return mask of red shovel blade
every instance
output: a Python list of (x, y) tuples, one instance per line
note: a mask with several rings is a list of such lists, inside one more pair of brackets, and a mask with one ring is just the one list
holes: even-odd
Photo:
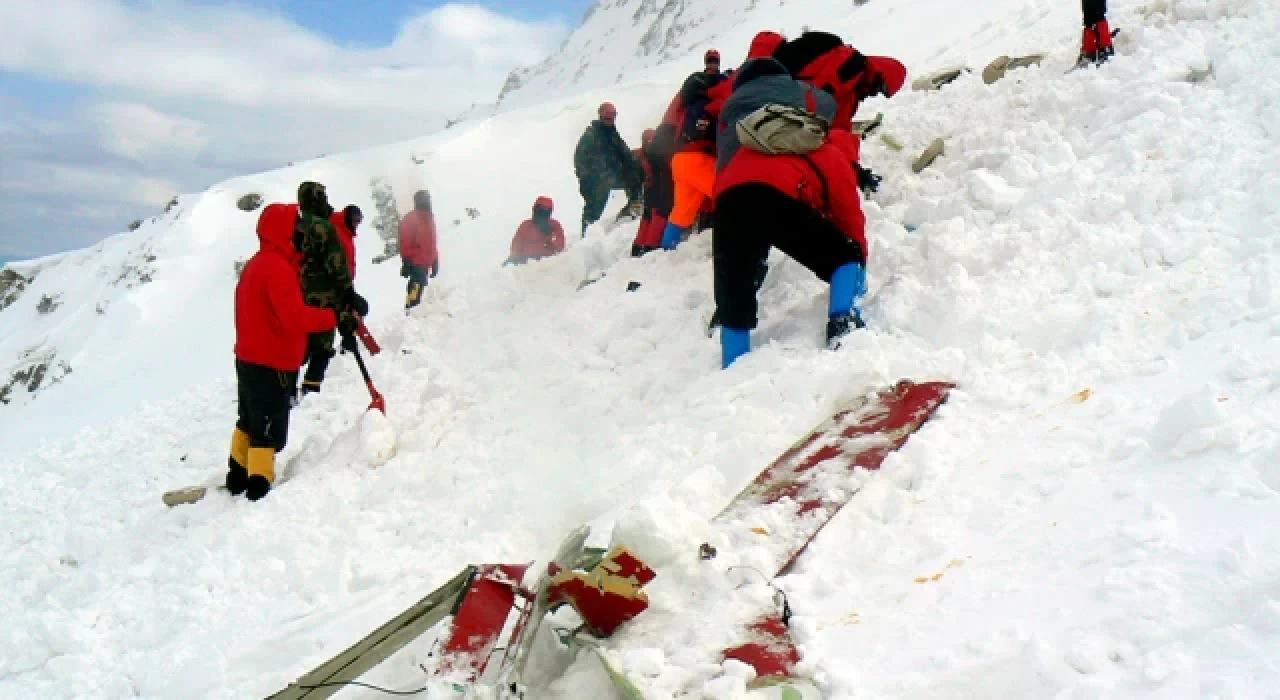
[(372, 399), (369, 409), (372, 410), (377, 410), (385, 416), (386, 414), (386, 406), (384, 398), (370, 382), (368, 386)]

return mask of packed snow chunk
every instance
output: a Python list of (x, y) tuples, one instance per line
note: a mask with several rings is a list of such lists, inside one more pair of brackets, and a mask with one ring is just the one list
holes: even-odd
[(1219, 396), (1211, 387), (1205, 386), (1170, 403), (1162, 410), (1150, 436), (1150, 441), (1153, 446), (1165, 448), (1176, 454), (1185, 455), (1201, 453), (1223, 442), (1229, 434), (1227, 413)]
[(370, 466), (380, 467), (396, 455), (397, 441), (396, 432), (390, 421), (378, 410), (368, 410), (361, 419), (360, 434), (361, 455)]
[(656, 678), (661, 675), (668, 664), (664, 651), (659, 648), (640, 648), (631, 650), (623, 649), (618, 651), (623, 667), (629, 671), (645, 677)]
[(641, 502), (628, 509), (619, 518), (612, 532), (612, 545), (623, 544), (650, 566), (656, 568), (672, 563), (697, 551), (701, 543), (708, 541), (709, 531), (706, 519), (670, 499), (659, 497)]
[(969, 177), (969, 191), (974, 200), (979, 204), (1003, 215), (1009, 213), (1025, 194), (1024, 190), (1010, 185), (1001, 177), (986, 169), (979, 169), (972, 172)]

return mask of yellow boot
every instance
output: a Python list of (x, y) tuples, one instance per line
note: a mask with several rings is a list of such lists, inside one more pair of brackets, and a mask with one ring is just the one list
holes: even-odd
[(248, 453), (248, 461), (247, 470), (249, 475), (247, 485), (247, 498), (252, 501), (256, 501), (264, 497), (270, 490), (271, 485), (274, 480), (274, 461), (275, 451), (272, 447), (265, 448), (249, 448)]
[(249, 475), (247, 469), (250, 444), (249, 435), (237, 427), (233, 433), (228, 464), (228, 471), (225, 482), (226, 487), (232, 495), (238, 495), (246, 491)]

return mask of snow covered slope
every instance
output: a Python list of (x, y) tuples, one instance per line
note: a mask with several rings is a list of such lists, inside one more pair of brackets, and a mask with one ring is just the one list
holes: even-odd
[(861, 4), (847, 0), (751, 0), (744, 2), (721, 2), (714, 0), (598, 0), (560, 49), (539, 65), (514, 71), (499, 97), (498, 108), (540, 103), (550, 97), (571, 95), (637, 80), (678, 81), (690, 72), (701, 68), (702, 54), (708, 47), (720, 48), (727, 68), (742, 60), (752, 35), (765, 28), (796, 37), (807, 27), (837, 30), (846, 40), (868, 53), (891, 53), (918, 70), (934, 62), (945, 64), (970, 60), (990, 61), (990, 42), (999, 40), (1000, 51), (1025, 52), (1061, 43), (1065, 28), (1079, 23), (1079, 7), (1056, 1), (988, 0), (978, 9), (967, 3), (946, 3), (935, 0), (882, 0)]
[[(672, 253), (625, 260), (632, 230), (594, 231), (562, 257), (517, 269), (498, 269), (511, 233), (536, 194), (552, 194), (567, 229), (577, 224), (568, 150), (602, 95), (618, 102), (630, 140), (661, 111), (683, 66), (660, 67), (640, 81), (513, 111), (428, 138), (228, 182), (93, 250), (49, 259), (1, 317), (5, 357), (47, 338), (74, 370), (33, 401), (0, 408), (0, 538), (0, 698), (262, 697), (329, 657), (469, 563), (544, 557), (567, 528), (588, 520), (659, 567), (651, 609), (610, 642), (655, 697), (734, 698), (742, 681), (715, 663), (735, 615), (763, 593), (723, 569), (752, 555), (724, 549), (713, 565), (695, 562), (706, 520), (782, 448), (845, 399), (901, 377), (955, 379), (962, 390), (863, 490), (785, 579), (806, 666), (830, 697), (1269, 697), (1280, 684), (1280, 432), (1280, 209), (1277, 9), (1264, 0), (1114, 3), (1121, 56), (1107, 68), (1061, 75), (1072, 60), (1077, 22), (1069, 3), (990, 3), (990, 8), (877, 0), (856, 10), (815, 0), (755, 8), (855, 36), (879, 12), (877, 50), (908, 56), (913, 71), (1030, 48), (1055, 48), (1047, 62), (987, 87), (973, 74), (935, 94), (906, 93), (881, 107), (906, 153), (869, 141), (865, 161), (887, 179), (868, 209), (872, 258), (867, 332), (836, 354), (819, 349), (826, 290), (795, 264), (776, 258), (764, 288), (757, 350), (724, 373), (702, 326), (712, 307), (707, 236)], [(424, 182), (442, 210), (444, 271), (419, 312), (405, 321), (394, 264), (370, 265), (383, 246), (371, 229), (361, 233), (359, 285), (375, 306), (373, 329), (388, 350), (370, 363), (399, 436), (399, 455), (371, 470), (361, 438), (365, 390), (347, 359), (337, 358), (323, 394), (300, 405), (280, 488), (258, 505), (214, 495), (198, 506), (166, 511), (157, 498), (164, 488), (220, 478), (232, 416), (229, 301), (235, 262), (253, 249), (252, 218), (234, 207), (248, 190), (283, 199), (306, 176), (328, 182), (334, 203), (356, 202), (373, 212), (370, 178), (389, 181), (402, 204)], [(609, 698), (601, 672), (584, 658), (542, 697)], [(431, 641), (423, 639), (367, 679), (415, 688)], [(947, 138), (947, 155), (916, 177), (909, 158), (935, 136)], [(913, 31), (930, 11), (947, 25), (926, 36)], [(1213, 77), (1192, 85), (1185, 73), (1212, 63)], [(62, 306), (40, 315), (39, 298), (60, 293)], [(1011, 16), (1039, 23), (1014, 37)], [(605, 278), (579, 291), (581, 279), (607, 268)]]

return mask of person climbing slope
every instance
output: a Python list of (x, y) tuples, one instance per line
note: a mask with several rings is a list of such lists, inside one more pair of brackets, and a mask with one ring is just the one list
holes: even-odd
[(405, 309), (406, 314), (420, 303), (423, 292), (428, 284), (428, 280), (437, 276), (439, 271), (439, 258), (436, 229), (430, 194), (427, 190), (420, 190), (414, 194), (414, 209), (404, 216), (399, 225), (399, 237), (400, 255), (402, 259), (401, 277), (407, 278)]
[(1106, 0), (1082, 0), (1083, 29), (1081, 47), (1077, 65), (1098, 64), (1104, 63), (1115, 54), (1110, 26), (1106, 18), (1107, 8)]
[[(715, 191), (718, 221), (713, 233), (714, 294), (721, 326), (722, 367), (726, 368), (750, 349), (750, 330), (756, 326), (758, 278), (761, 263), (774, 246), (830, 284), (827, 333), (828, 346), (835, 348), (843, 336), (864, 325), (855, 301), (864, 291), (867, 248), (855, 170), (846, 150), (839, 146), (828, 125), (839, 109), (829, 93), (794, 79), (783, 65), (770, 57), (748, 61), (735, 76), (733, 93), (722, 108)], [(800, 124), (808, 138), (778, 147), (768, 134), (769, 128)], [(783, 119), (770, 114), (774, 109), (783, 109)]]

